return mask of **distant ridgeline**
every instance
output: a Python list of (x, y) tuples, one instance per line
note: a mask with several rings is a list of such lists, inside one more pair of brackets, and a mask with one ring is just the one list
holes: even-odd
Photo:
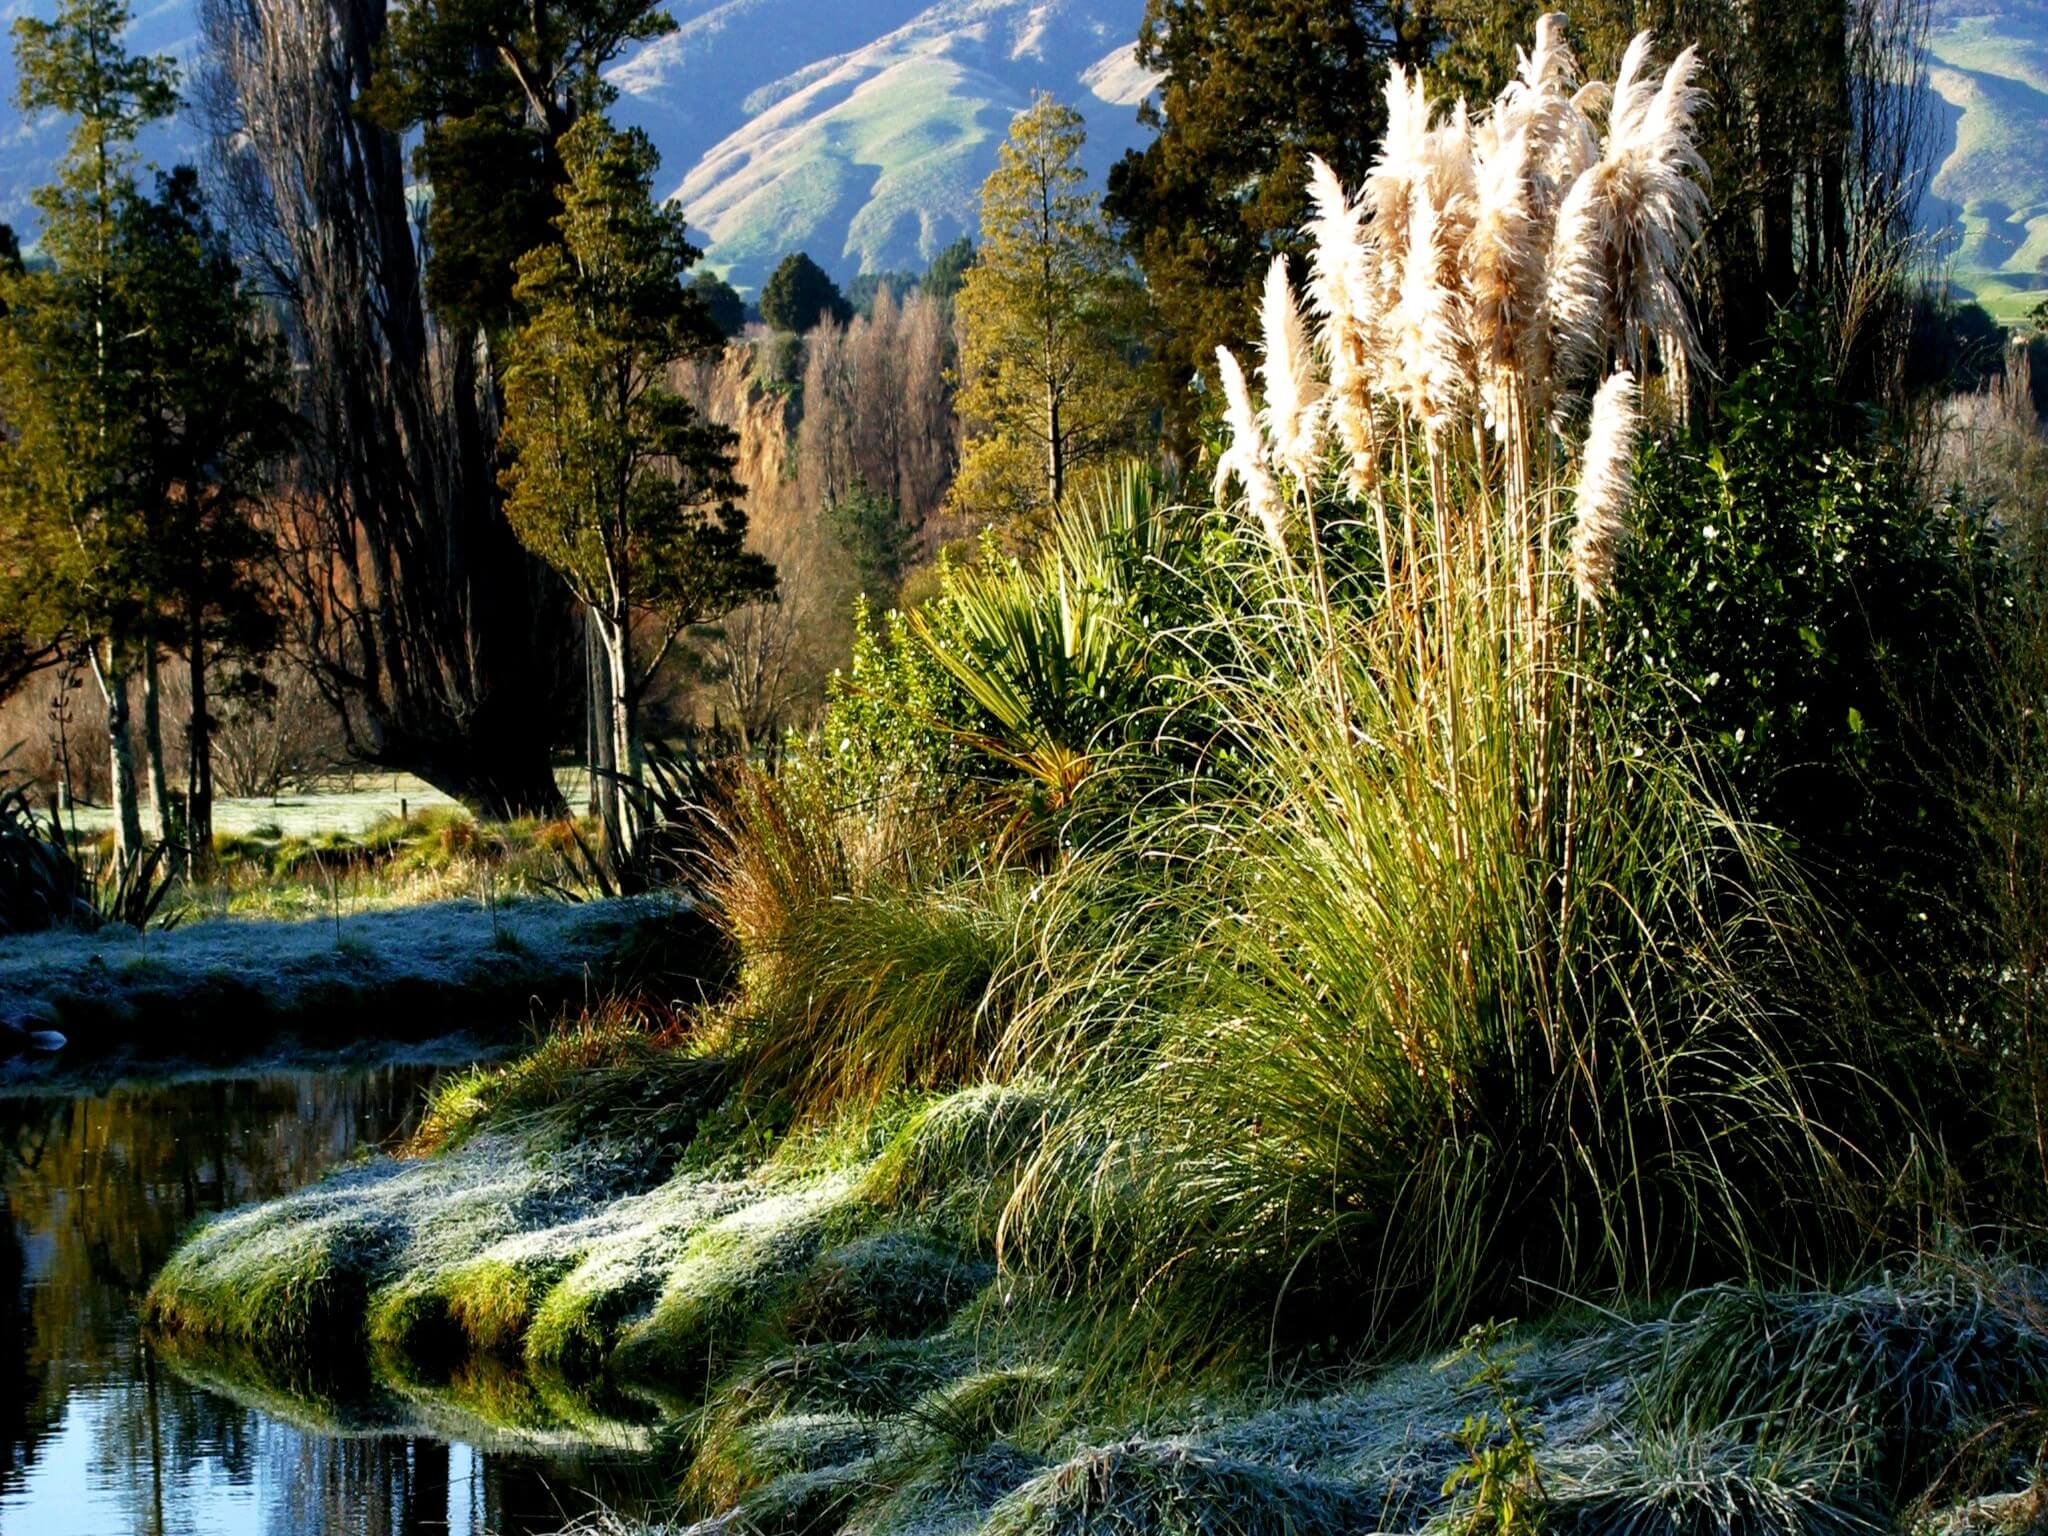
[[(1109, 163), (1144, 138), (1135, 110), (1152, 83), (1131, 57), (1144, 0), (677, 0), (667, 7), (680, 26), (613, 68), (620, 123), (645, 129), (662, 155), (662, 189), (679, 198), (712, 265), (750, 297), (785, 253), (805, 249), (843, 284), (862, 271), (920, 271), (942, 247), (975, 230), (979, 193), (1012, 116), (1043, 89), (1078, 109), (1088, 121), (1087, 168), (1099, 180)], [(49, 179), (66, 129), (52, 118), (0, 139), (0, 219), (33, 238), (29, 189)], [(130, 50), (177, 55), (189, 90), (201, 67), (196, 0), (137, 10)], [(163, 167), (204, 153), (205, 124), (189, 105), (180, 118), (143, 136), (141, 153)], [(15, 85), (11, 49), (0, 46), (0, 91), (11, 107)], [(46, 0), (29, 0), (35, 14), (49, 10)]]

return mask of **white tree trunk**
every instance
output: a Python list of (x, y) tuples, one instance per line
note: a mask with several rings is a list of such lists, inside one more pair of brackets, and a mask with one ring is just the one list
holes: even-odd
[(93, 671), (106, 707), (112, 803), (115, 811), (116, 865), (123, 872), (141, 855), (143, 841), (129, 728), (128, 673), (116, 663), (111, 642), (100, 642), (90, 648)]
[(148, 834), (152, 843), (169, 848), (172, 842), (169, 796), (164, 757), (158, 665), (153, 637), (146, 640), (141, 674), (143, 707), (142, 733), (149, 806)]
[(640, 779), (634, 714), (630, 619), (627, 615), (607, 616), (602, 622), (608, 673), (610, 716), (609, 722), (611, 753), (615, 766), (612, 787), (617, 806), (617, 824), (622, 848), (630, 851), (637, 838), (636, 809), (633, 797), (625, 786), (638, 786)]

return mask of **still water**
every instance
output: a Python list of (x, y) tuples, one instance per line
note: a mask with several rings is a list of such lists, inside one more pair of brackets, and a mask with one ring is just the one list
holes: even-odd
[(418, 1112), (435, 1068), (393, 1066), (126, 1086), (73, 1097), (0, 1097), (0, 1536), (331, 1536), (553, 1533), (600, 1498), (615, 1506), (641, 1504), (662, 1481), (656, 1468), (617, 1459), (538, 1457), (402, 1435), (343, 1437), (315, 1433), (187, 1382), (151, 1356), (135, 1312), (156, 1269), (194, 1217), (291, 1191), (362, 1148), (401, 1136)]

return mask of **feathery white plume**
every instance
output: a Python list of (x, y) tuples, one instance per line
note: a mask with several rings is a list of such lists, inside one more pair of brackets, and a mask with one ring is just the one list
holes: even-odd
[(1579, 597), (1596, 609), (1611, 589), (1619, 551), (1626, 532), (1632, 488), (1632, 463), (1637, 427), (1637, 389), (1635, 376), (1625, 368), (1608, 377), (1595, 396), (1574, 499), (1575, 512), (1570, 551), (1571, 570)]
[(1519, 391), (1539, 388), (1548, 378), (1548, 332), (1543, 313), (1546, 245), (1538, 210), (1533, 203), (1536, 181), (1530, 161), (1529, 123), (1525, 118), (1483, 156), (1479, 165), (1475, 215), (1465, 249), (1470, 331), (1479, 390), (1489, 423), (1503, 441), (1519, 416), (1510, 407)]
[(1469, 370), (1469, 345), (1466, 328), (1465, 297), (1457, 276), (1462, 243), (1455, 215), (1447, 215), (1424, 183), (1410, 208), (1408, 226), (1409, 244), (1394, 322), (1393, 373), (1389, 389), (1415, 422), (1432, 432), (1444, 429), (1464, 400)]
[(1378, 256), (1376, 307), (1383, 314), (1393, 311), (1403, 282), (1403, 269), (1410, 243), (1408, 225), (1417, 188), (1427, 174), (1426, 154), (1431, 115), (1421, 78), (1398, 64), (1390, 68), (1385, 89), (1387, 123), (1379, 152), (1365, 180), (1364, 199), (1371, 212), (1371, 227)]
[(1214, 487), (1220, 503), (1230, 479), (1235, 478), (1244, 489), (1247, 504), (1278, 554), (1286, 555), (1284, 504), (1267, 463), (1266, 444), (1241, 366), (1227, 346), (1218, 346), (1216, 354), (1225, 401), (1225, 423), (1231, 438), (1216, 463)]
[(1613, 89), (1607, 136), (1600, 159), (1573, 182), (1560, 208), (1552, 241), (1548, 300), (1558, 374), (1563, 381), (1585, 376), (1611, 348), (1634, 371), (1661, 363), (1678, 395), (1697, 344), (1683, 278), (1706, 215), (1705, 166), (1693, 140), (1700, 95), (1692, 83), (1698, 67), (1696, 50), (1686, 49), (1659, 80), (1647, 72), (1650, 38), (1646, 31), (1632, 41)]
[(1302, 317), (1288, 276), (1285, 257), (1276, 256), (1269, 268), (1262, 301), (1262, 362), (1259, 368), (1267, 401), (1265, 419), (1276, 460), (1304, 487), (1312, 487), (1318, 439), (1322, 388)]
[(1309, 302), (1321, 322), (1319, 340), (1330, 371), (1324, 410), (1349, 458), (1349, 481), (1354, 494), (1367, 494), (1378, 475), (1377, 445), (1372, 416), (1381, 341), (1375, 258), (1364, 230), (1364, 208), (1348, 196), (1334, 172), (1320, 157), (1310, 157), (1310, 196), (1314, 214), (1306, 228), (1311, 240)]

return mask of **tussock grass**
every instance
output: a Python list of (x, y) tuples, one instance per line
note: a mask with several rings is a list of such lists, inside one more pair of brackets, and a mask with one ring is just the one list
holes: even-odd
[(616, 1351), (616, 1367), (622, 1374), (659, 1385), (663, 1395), (685, 1405), (699, 1403), (712, 1383), (732, 1367), (771, 1311), (789, 1298), (809, 1264), (834, 1236), (849, 1231), (857, 1217), (851, 1181), (837, 1176), (814, 1184), (775, 1192), (741, 1206), (691, 1238), (651, 1311), (621, 1334)]
[(1011, 995), (1004, 969), (1016, 947), (1016, 928), (1028, 919), (1029, 883), (993, 875), (915, 894), (884, 890), (839, 898), (793, 915), (772, 957), (756, 957), (776, 970), (773, 980), (756, 992), (747, 1032), (748, 1083), (761, 1091), (779, 1093), (813, 1113), (842, 1102), (873, 1102), (892, 1090), (955, 1087), (982, 1075), (1006, 1030)]
[(661, 1128), (679, 1145), (689, 1140), (696, 1118), (721, 1096), (725, 1072), (718, 1062), (688, 1050), (688, 1025), (678, 1013), (617, 997), (539, 1034), (531, 1049), (510, 1063), (481, 1065), (438, 1081), (405, 1155), (426, 1156), (459, 1143), (487, 1125), (503, 1126), (532, 1118), (544, 1119), (563, 1133), (573, 1133), (579, 1121), (606, 1120), (616, 1132), (618, 1120), (635, 1108), (667, 1121)]

